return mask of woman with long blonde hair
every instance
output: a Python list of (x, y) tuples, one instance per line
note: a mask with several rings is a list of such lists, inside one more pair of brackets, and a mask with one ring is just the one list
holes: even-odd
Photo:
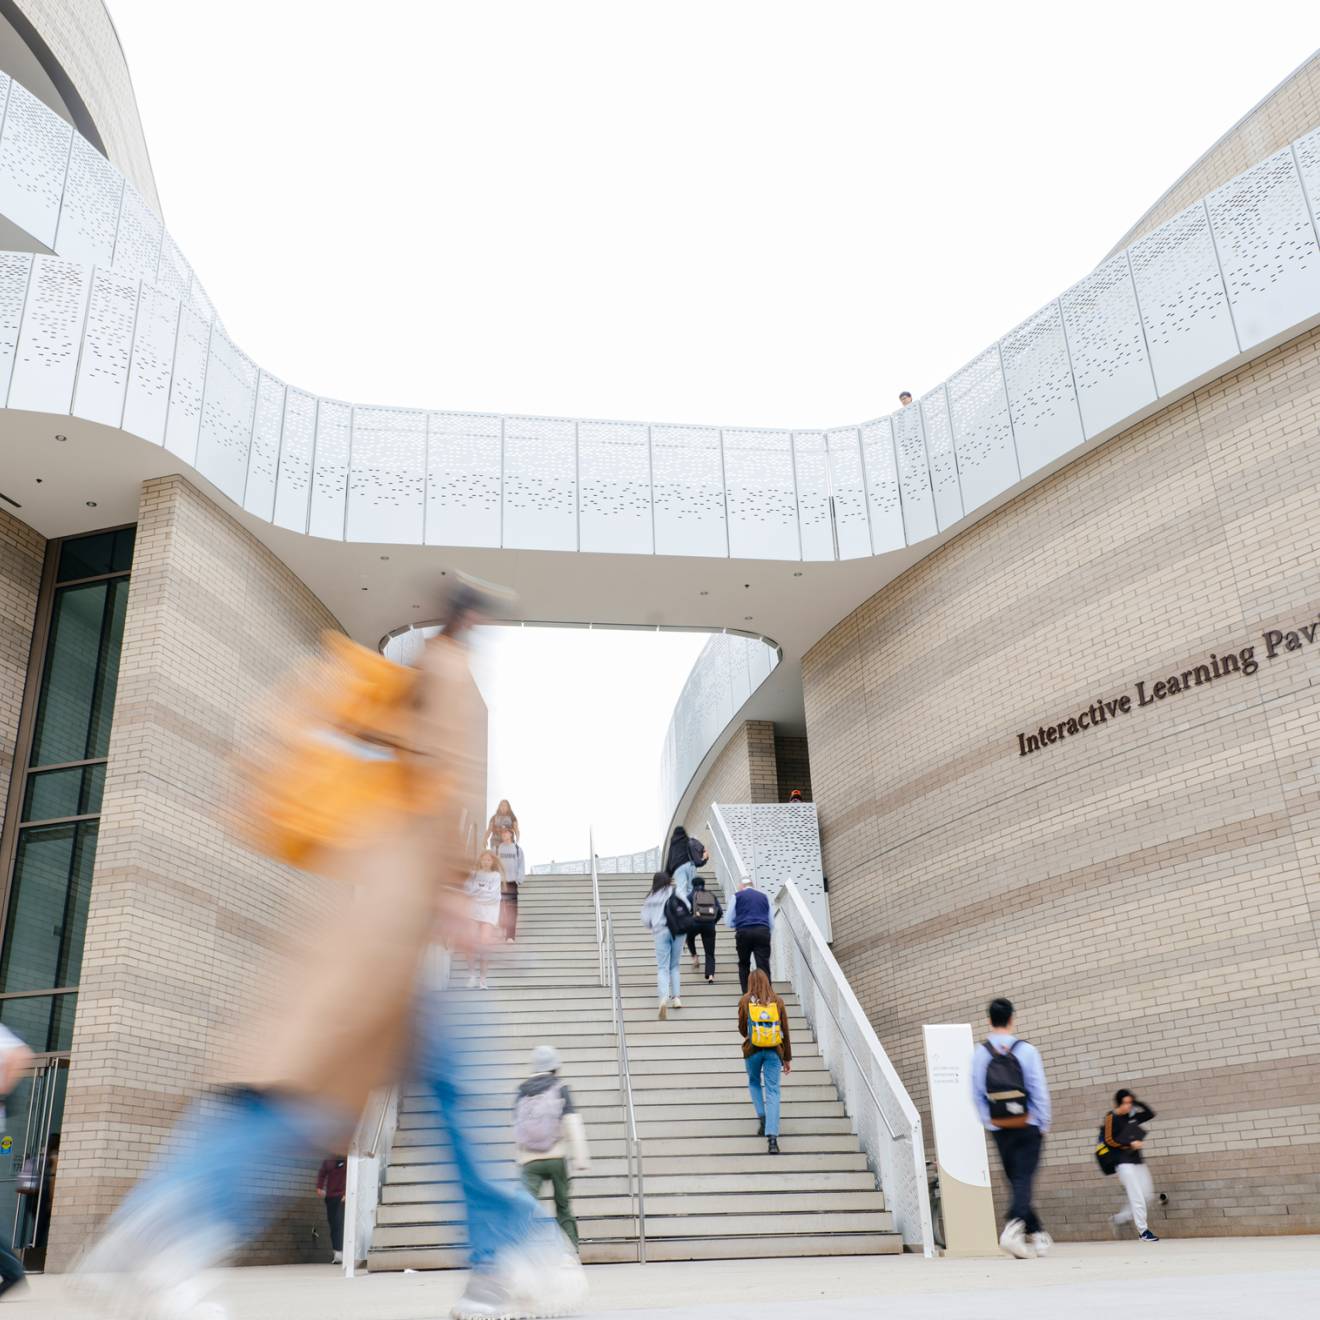
[(507, 799), (502, 799), (488, 822), (486, 843), (497, 847), (501, 840), (501, 834), (504, 829), (512, 829), (515, 843), (520, 842), (520, 830), (517, 818)]
[(473, 950), (469, 953), (470, 969), (468, 987), (486, 989), (489, 960), (488, 946), (495, 941), (500, 916), (501, 892), (505, 873), (498, 857), (493, 851), (485, 850), (478, 856), (475, 869), (464, 886), (471, 903), (470, 915), (474, 926)]

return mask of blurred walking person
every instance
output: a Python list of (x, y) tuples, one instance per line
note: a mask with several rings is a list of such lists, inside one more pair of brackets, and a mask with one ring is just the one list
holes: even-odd
[(707, 851), (701, 841), (688, 835), (684, 827), (680, 825), (675, 827), (666, 854), (665, 871), (674, 881), (677, 890), (685, 902), (690, 900), (693, 883), (697, 870), (707, 860)]
[[(8, 1097), (32, 1066), (34, 1059), (33, 1053), (23, 1041), (6, 1027), (0, 1025), (0, 1097)], [(5, 1242), (0, 1240), (0, 1296), (16, 1288), (22, 1291), (27, 1287), (24, 1267)], [(5, 1124), (4, 1106), (0, 1102), (0, 1127)]]
[(1014, 1006), (1006, 998), (995, 998), (988, 1007), (989, 1030), (986, 1039), (974, 1052), (971, 1069), (971, 1093), (983, 1125), (993, 1136), (1011, 1192), (1011, 1202), (999, 1245), (1016, 1258), (1027, 1258), (1033, 1253), (1043, 1257), (1053, 1245), (1053, 1239), (1045, 1232), (1032, 1203), (1034, 1181), (1051, 1119), (1051, 1101), (1039, 1050), (1014, 1034)]
[(499, 843), (502, 831), (507, 828), (512, 831), (515, 842), (520, 841), (520, 829), (518, 820), (507, 799), (502, 799), (489, 820), (485, 842), (489, 846), (494, 847)]
[(658, 1016), (660, 1020), (667, 1020), (669, 1009), (682, 1009), (680, 994), (681, 957), (685, 936), (691, 928), (691, 912), (670, 876), (661, 871), (654, 874), (651, 890), (641, 907), (641, 924), (653, 933), (657, 971)]
[(705, 881), (699, 876), (694, 879), (690, 902), (693, 925), (686, 937), (687, 947), (692, 957), (693, 971), (698, 969), (699, 961), (696, 949), (696, 939), (701, 938), (704, 954), (704, 976), (707, 984), (714, 981), (716, 967), (715, 950), (718, 924), (723, 914), (723, 909), (716, 894), (706, 888)]
[(495, 941), (500, 922), (504, 873), (498, 858), (493, 851), (487, 850), (480, 854), (474, 870), (465, 885), (465, 890), (470, 898), (470, 916), (474, 926), (473, 950), (469, 954), (470, 975), (468, 981), (468, 988), (488, 989), (487, 976), (489, 968), (489, 945)]
[(346, 1155), (330, 1156), (323, 1161), (318, 1172), (316, 1187), (317, 1195), (324, 1200), (330, 1234), (333, 1263), (342, 1263), (344, 1216), (344, 1202), (346, 1190), (347, 1162)]
[(759, 968), (750, 973), (747, 992), (739, 999), (737, 1014), (750, 1095), (758, 1118), (758, 1134), (767, 1137), (768, 1154), (779, 1155), (781, 1092), (781, 1075), (791, 1072), (792, 1053), (787, 1011), (783, 999), (774, 992), (767, 974)]
[(496, 853), (503, 871), (503, 878), (501, 887), (500, 928), (507, 943), (515, 942), (517, 930), (518, 902), (520, 887), (525, 877), (525, 856), (521, 847), (515, 840), (512, 827), (506, 826), (501, 829), (500, 840)]
[(532, 1053), (532, 1075), (519, 1086), (514, 1111), (514, 1131), (516, 1154), (525, 1186), (533, 1197), (538, 1197), (546, 1180), (552, 1184), (557, 1223), (576, 1251), (579, 1247), (578, 1228), (571, 1209), (570, 1175), (588, 1172), (590, 1159), (584, 1126), (567, 1085), (559, 1078), (560, 1054), (553, 1046), (540, 1045)]
[(1106, 1162), (1118, 1177), (1126, 1196), (1126, 1206), (1111, 1217), (1115, 1230), (1129, 1223), (1134, 1224), (1139, 1241), (1153, 1243), (1161, 1240), (1148, 1226), (1148, 1210), (1156, 1195), (1148, 1165), (1144, 1161), (1143, 1150), (1147, 1134), (1144, 1126), (1156, 1117), (1155, 1112), (1126, 1089), (1119, 1089), (1115, 1095), (1113, 1109), (1104, 1117), (1099, 1134), (1100, 1144), (1111, 1152)]
[(754, 886), (751, 880), (743, 879), (724, 918), (725, 923), (734, 930), (738, 962), (740, 989), (745, 995), (749, 986), (749, 973), (753, 957), (758, 969), (769, 975), (771, 964), (771, 945), (773, 926), (773, 915), (768, 897)]

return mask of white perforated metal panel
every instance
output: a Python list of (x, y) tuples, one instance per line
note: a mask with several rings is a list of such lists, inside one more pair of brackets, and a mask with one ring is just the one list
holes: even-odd
[[(163, 232), (161, 223), (132, 185), (125, 182), (122, 192), (113, 263), (116, 271), (154, 283), (158, 267)], [(208, 316), (201, 319), (213, 319)]]
[(424, 538), (424, 474), (426, 470), (427, 414), (419, 410), (354, 407), (352, 425), (352, 467), (349, 486), (346, 538), (351, 541), (421, 544)]
[(1083, 442), (1084, 436), (1058, 301), (1047, 305), (1004, 337), (1000, 346), (1018, 461), (1023, 475), (1034, 472)]
[(343, 539), (351, 437), (351, 408), (350, 404), (321, 398), (318, 403), (315, 436), (315, 448), (308, 529), (311, 535), (337, 540)]
[(155, 444), (163, 444), (167, 418), (178, 325), (179, 305), (176, 301), (148, 284), (141, 284), (139, 294), (123, 419), (123, 429)]
[(1207, 207), (1239, 341), (1246, 350), (1320, 313), (1320, 249), (1291, 148), (1285, 148), (1209, 195)]
[(802, 558), (797, 525), (797, 507), (792, 458), (791, 432), (725, 429), (722, 434), (724, 456), (730, 556), (734, 558), (784, 560), (796, 560)]
[(8, 402), (9, 408), (67, 414), (70, 409), (90, 283), (90, 272), (85, 266), (49, 256), (35, 256), (19, 336)]
[(181, 302), (187, 302), (192, 280), (191, 269), (171, 236), (165, 231), (162, 238), (154, 284)]
[(891, 415), (903, 516), (905, 543), (910, 544), (938, 533), (938, 526), (934, 506), (920, 408), (913, 404)]
[(140, 291), (140, 281), (102, 269), (94, 269), (74, 394), (72, 411), (76, 415), (108, 426), (119, 427), (122, 420)]
[(221, 327), (215, 325), (211, 336), (196, 466), (199, 471), (235, 503), (242, 504), (248, 466), (258, 373), (255, 363), (238, 349)]
[(963, 514), (963, 503), (946, 389), (941, 385), (921, 398), (916, 405), (921, 408), (932, 494), (939, 529), (943, 530), (958, 520)]
[(878, 554), (904, 547), (906, 543), (892, 424), (889, 418), (881, 418), (863, 425), (860, 429), (862, 459), (867, 493), (872, 552)]
[(251, 513), (270, 522), (273, 517), (285, 401), (285, 385), (276, 378), (262, 371), (258, 381), (247, 476), (244, 494), (244, 508)]
[(949, 380), (948, 389), (963, 497), (968, 512), (976, 509), (1016, 483), (1020, 478), (999, 351), (996, 344), (984, 352)]
[(78, 134), (72, 138), (68, 169), (59, 216), (55, 245), (56, 254), (89, 265), (112, 265), (124, 180), (107, 159)]
[(17, 82), (11, 84), (0, 136), (0, 213), (47, 247), (54, 249), (60, 207), (73, 131), (69, 125)]
[(1204, 205), (1199, 202), (1131, 245), (1129, 256), (1157, 388), (1163, 395), (1202, 375), (1238, 354), (1238, 344)]
[(859, 429), (844, 428), (827, 433), (827, 447), (838, 556), (845, 560), (869, 556), (872, 552), (865, 477), (862, 464)]
[(757, 888), (773, 899), (786, 881), (793, 881), (825, 938), (832, 936), (821, 861), (819, 827), (816, 807), (813, 803), (785, 804), (737, 804), (719, 803), (719, 808), (729, 834)]
[(311, 480), (314, 458), (318, 401), (314, 395), (290, 386), (285, 391), (284, 410), (273, 522), (278, 526), (305, 533), (308, 527)]
[(577, 549), (577, 480), (576, 425), (572, 420), (524, 417), (507, 417), (504, 424), (503, 543), (508, 548), (572, 551)]
[[(8, 395), (21, 319), (25, 301), (32, 260), (30, 254), (0, 252), (0, 400), (6, 400)], [(0, 85), (0, 102), (2, 102), (3, 85)]]
[(183, 305), (180, 309), (165, 431), (165, 447), (195, 467), (212, 323), (204, 320), (189, 307)]
[(729, 635), (730, 649), (730, 686), (731, 714), (737, 712), (750, 696), (755, 686), (752, 679), (752, 648), (757, 647), (763, 649), (762, 644), (753, 639), (737, 635)]
[(798, 432), (793, 435), (794, 467), (797, 491), (799, 534), (803, 559), (810, 561), (832, 561), (836, 559), (829, 479), (829, 464), (825, 434), (818, 432)]
[(214, 306), (197, 277), (194, 271), (191, 284), (188, 292), (187, 302), (201, 315), (208, 319), (217, 319)]
[(1061, 296), (1060, 303), (1085, 434), (1090, 439), (1154, 401), (1156, 394), (1126, 252), (1118, 253)]
[(429, 418), (429, 447), (425, 538), (428, 545), (495, 547), (500, 546), (502, 462), (501, 438), (502, 424), (500, 417), (432, 412)]
[(579, 514), (580, 549), (585, 552), (648, 554), (653, 550), (649, 441), (647, 427), (642, 424), (583, 421), (578, 424)]
[(719, 431), (712, 428), (666, 425), (651, 426), (653, 498), (656, 554), (727, 558), (729, 552), (726, 528), (723, 463)]
[(1320, 228), (1320, 126), (1294, 143), (1294, 154), (1304, 191), (1308, 201), (1313, 222)]

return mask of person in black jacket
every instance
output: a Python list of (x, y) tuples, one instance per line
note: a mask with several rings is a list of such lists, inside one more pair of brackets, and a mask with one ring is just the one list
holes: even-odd
[(1114, 1107), (1105, 1117), (1100, 1130), (1100, 1139), (1114, 1151), (1115, 1171), (1126, 1194), (1127, 1206), (1111, 1217), (1115, 1230), (1129, 1222), (1134, 1224), (1140, 1241), (1156, 1243), (1160, 1239), (1148, 1228), (1147, 1209), (1155, 1197), (1151, 1175), (1142, 1155), (1146, 1134), (1144, 1125), (1155, 1117), (1154, 1111), (1136, 1098), (1130, 1090), (1120, 1088), (1115, 1094)]
[(687, 936), (687, 946), (693, 962), (693, 971), (699, 966), (695, 940), (700, 936), (704, 952), (705, 979), (707, 983), (713, 983), (715, 975), (715, 949), (717, 926), (724, 912), (715, 891), (707, 891), (704, 879), (699, 876), (694, 879), (690, 905), (693, 911), (693, 927)]
[(665, 871), (673, 880), (678, 892), (685, 902), (689, 902), (693, 883), (698, 867), (705, 864), (707, 853), (701, 841), (688, 835), (684, 827), (680, 825), (675, 827), (666, 853)]

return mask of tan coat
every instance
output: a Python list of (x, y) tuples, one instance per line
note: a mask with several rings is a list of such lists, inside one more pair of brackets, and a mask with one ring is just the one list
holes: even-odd
[(460, 887), (470, 865), (459, 836), (459, 803), (473, 768), (475, 715), (465, 650), (439, 637), (427, 645), (421, 664), (418, 708), (406, 741), (444, 771), (431, 815), (383, 815), (374, 839), (350, 851), (322, 854), (311, 869), (326, 878), (329, 901), (324, 919), (288, 970), (273, 1019), (255, 1024), (246, 1032), (239, 1076), (245, 1084), (318, 1099), (342, 1111), (347, 1131), (356, 1121), (373, 1089), (399, 1081), (408, 1059), (413, 1009), (422, 960), (433, 938), (446, 893)]

